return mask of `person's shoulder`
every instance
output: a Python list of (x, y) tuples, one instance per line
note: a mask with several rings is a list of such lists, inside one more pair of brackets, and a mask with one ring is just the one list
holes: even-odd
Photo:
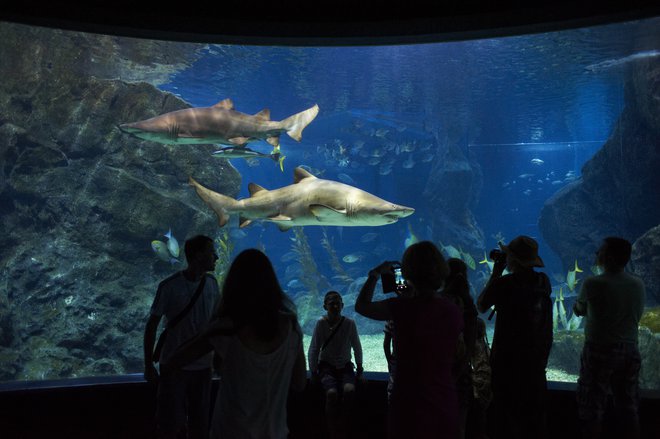
[(181, 275), (181, 271), (176, 271), (178, 272), (174, 273), (161, 281), (158, 286), (159, 289), (164, 288), (173, 283), (177, 281)]

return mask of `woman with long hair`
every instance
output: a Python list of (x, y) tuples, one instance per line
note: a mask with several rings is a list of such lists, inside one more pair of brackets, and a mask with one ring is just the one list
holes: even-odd
[(406, 292), (397, 297), (374, 302), (373, 295), (379, 276), (393, 274), (393, 262), (384, 262), (369, 272), (369, 276), (356, 301), (355, 310), (363, 316), (377, 320), (392, 320), (394, 329), (394, 349), (396, 353), (396, 365), (388, 417), (388, 432), (390, 438), (420, 439), (425, 438), (457, 438), (459, 413), (455, 379), (452, 373), (456, 359), (463, 322), (460, 308), (440, 294), (449, 272), (446, 261), (435, 245), (427, 240), (408, 246), (404, 253), (401, 264), (402, 272), (407, 284)]
[(302, 334), (293, 305), (281, 288), (271, 263), (265, 254), (255, 249), (249, 249), (240, 253), (234, 260), (224, 281), (222, 299), (208, 327), (204, 332), (177, 351), (172, 366), (179, 366), (212, 350), (219, 356), (221, 380), (215, 406), (211, 429), (211, 437), (262, 438), (286, 438), (288, 434), (286, 406), (289, 389), (302, 390), (306, 382), (305, 360), (302, 343)]

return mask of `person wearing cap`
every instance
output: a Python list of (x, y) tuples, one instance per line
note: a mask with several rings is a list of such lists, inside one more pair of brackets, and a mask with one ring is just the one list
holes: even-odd
[[(546, 378), (545, 371), (552, 342), (552, 317), (551, 284), (546, 274), (534, 271), (534, 267), (543, 267), (544, 263), (538, 254), (538, 243), (528, 236), (518, 236), (507, 245), (500, 244), (501, 253), (495, 257), (492, 275), (477, 300), (478, 310), (483, 313), (494, 307), (497, 316), (491, 354), (493, 402), (491, 407), (493, 424), (491, 428), (494, 438), (542, 438), (546, 436), (545, 411)], [(509, 273), (503, 276), (505, 267)]]

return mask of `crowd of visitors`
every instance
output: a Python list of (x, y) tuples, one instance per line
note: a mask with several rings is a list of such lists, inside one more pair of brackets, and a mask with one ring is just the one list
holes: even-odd
[[(520, 235), (491, 254), (494, 261), (491, 277), (474, 302), (465, 264), (459, 259), (446, 259), (430, 240), (408, 246), (399, 262), (387, 260), (371, 270), (355, 302), (355, 311), (367, 318), (386, 322), (383, 349), (388, 363), (387, 428), (388, 438), (546, 438), (546, 369), (553, 338), (551, 286), (547, 275), (534, 269), (544, 267), (535, 239)], [(185, 250), (188, 267), (164, 280), (159, 286), (144, 333), (145, 379), (158, 385), (156, 421), (158, 438), (287, 438), (287, 401), (290, 391), (302, 391), (307, 383), (301, 330), (294, 305), (281, 288), (269, 258), (257, 249), (244, 250), (234, 259), (220, 291), (214, 277), (209, 275), (217, 259), (211, 238), (200, 236), (187, 240)], [(638, 378), (641, 360), (637, 345), (637, 328), (644, 305), (644, 286), (640, 279), (623, 271), (632, 253), (630, 243), (620, 238), (606, 238), (597, 252), (597, 263), (604, 273), (584, 281), (573, 311), (586, 318), (584, 349), (582, 353), (577, 399), (584, 437), (600, 437), (608, 394), (612, 394), (625, 422), (628, 437), (639, 438), (638, 399)], [(343, 315), (343, 297), (338, 291), (329, 291), (322, 302), (325, 313), (316, 322), (307, 356), (312, 386), (322, 389), (329, 438), (350, 437), (349, 418), (356, 409), (354, 402), (357, 383), (363, 381), (362, 348), (355, 321)], [(372, 300), (379, 280), (384, 284), (400, 266), (403, 282), (396, 284), (395, 295), (381, 301)], [(478, 312), (497, 315), (492, 345), (488, 343), (485, 323)], [(220, 376), (216, 404), (210, 404), (212, 367)], [(156, 343), (157, 327), (164, 316), (167, 327)]]

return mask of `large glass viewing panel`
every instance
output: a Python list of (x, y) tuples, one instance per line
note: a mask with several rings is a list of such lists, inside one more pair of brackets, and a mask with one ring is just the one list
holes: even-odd
[[(316, 320), (323, 314), (322, 297), (331, 288), (343, 294), (344, 314), (357, 320), (367, 371), (386, 371), (382, 323), (356, 316), (353, 304), (369, 270), (384, 260), (399, 260), (406, 246), (416, 240), (432, 240), (450, 257), (461, 257), (469, 266), (469, 279), (476, 298), (489, 276), (488, 251), (522, 233), (536, 238), (551, 281), (557, 321), (548, 374), (550, 381), (576, 381), (584, 326), (570, 311), (581, 283), (594, 271), (594, 252), (602, 238), (617, 234), (635, 243), (630, 269), (646, 281), (647, 301), (640, 333), (643, 388), (659, 389), (660, 209), (660, 18), (529, 35), (416, 45), (332, 47), (288, 47), (203, 44), (124, 38), (0, 22), (0, 249), (0, 382), (140, 373), (143, 367), (142, 333), (158, 283), (186, 265), (173, 244), (199, 233), (215, 237), (219, 259), (216, 274), (220, 282), (232, 258), (243, 248), (257, 247), (270, 256), (284, 289), (296, 303), (307, 346)], [(232, 199), (247, 198), (250, 181), (270, 190), (292, 185), (296, 166), (315, 176), (348, 185), (415, 211), (387, 225), (363, 203), (349, 203), (349, 216), (326, 208), (308, 214), (343, 225), (292, 225), (269, 210), (242, 229), (234, 212), (224, 227), (188, 184), (188, 177)], [(256, 137), (274, 126), (281, 131), (279, 152), (266, 140), (250, 140), (245, 158), (230, 158), (217, 132), (214, 140), (201, 128), (193, 133), (182, 124), (171, 124), (146, 140), (122, 125), (190, 107), (209, 107), (230, 98), (235, 110), (252, 116), (268, 108), (271, 123), (262, 114), (248, 118)], [(246, 140), (235, 132), (226, 136), (239, 145)], [(166, 144), (177, 135), (191, 144)], [(568, 275), (578, 265), (576, 284)], [(491, 341), (494, 319), (487, 323)], [(376, 300), (385, 297), (378, 286)]]

